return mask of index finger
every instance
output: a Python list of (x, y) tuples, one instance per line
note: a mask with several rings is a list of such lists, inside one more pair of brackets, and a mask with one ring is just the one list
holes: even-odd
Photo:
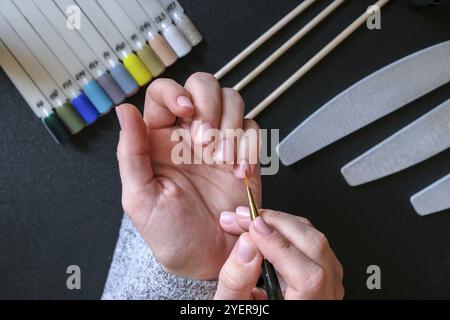
[(152, 129), (156, 129), (174, 126), (177, 118), (190, 118), (194, 113), (194, 107), (191, 96), (187, 90), (173, 80), (169, 79), (157, 79), (147, 89), (144, 115), (144, 119), (148, 127)]

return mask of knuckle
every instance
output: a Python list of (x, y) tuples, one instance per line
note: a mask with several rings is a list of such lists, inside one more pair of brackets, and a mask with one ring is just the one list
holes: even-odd
[(244, 288), (245, 290), (245, 281), (242, 281), (242, 280), (239, 276), (240, 273), (230, 269), (226, 267), (221, 270), (219, 277), (219, 282), (221, 283), (222, 287), (231, 292), (241, 292)]
[(280, 238), (278, 241), (278, 247), (280, 251), (280, 254), (283, 256), (289, 255), (292, 250), (293, 246), (292, 245), (288, 240), (284, 238)]
[(337, 289), (336, 292), (336, 299), (341, 300), (345, 297), (345, 289), (343, 285), (341, 284), (339, 284)]
[(175, 88), (178, 84), (177, 82), (171, 79), (163, 78), (160, 78), (153, 80), (151, 84), (147, 87), (146, 94), (146, 95), (152, 97), (150, 96), (158, 94), (162, 96), (163, 96), (168, 93), (166, 92), (171, 92), (172, 90), (171, 89)]
[(231, 103), (232, 104), (238, 108), (243, 109), (244, 109), (244, 101), (241, 95), (235, 90), (231, 88), (223, 88), (223, 93), (226, 97)]
[(260, 128), (258, 124), (255, 120), (251, 119), (245, 119), (245, 127), (247, 128), (251, 128), (257, 130), (261, 129)]
[(313, 227), (313, 226), (312, 222), (308, 219), (303, 217), (298, 217), (301, 222), (312, 227)]
[(151, 84), (147, 87), (146, 92), (147, 95), (151, 95), (157, 88), (159, 88), (162, 83), (163, 83), (164, 79), (155, 79), (155, 80), (151, 82)]
[(276, 219), (280, 217), (281, 217), (282, 213), (278, 211), (276, 211), (265, 209), (261, 209), (260, 211), (264, 218), (271, 219)]
[(328, 251), (329, 247), (329, 243), (327, 238), (322, 232), (315, 230), (311, 240), (312, 242), (314, 251), (318, 254), (321, 255), (325, 254)]
[(318, 293), (322, 292), (325, 288), (326, 284), (326, 276), (325, 272), (323, 268), (319, 266), (314, 266), (310, 271), (306, 279), (304, 287), (306, 293), (310, 295), (314, 296)]
[(213, 82), (216, 83), (217, 81), (217, 80), (212, 74), (204, 72), (196, 72), (188, 78), (186, 84), (189, 84), (194, 82), (209, 83)]

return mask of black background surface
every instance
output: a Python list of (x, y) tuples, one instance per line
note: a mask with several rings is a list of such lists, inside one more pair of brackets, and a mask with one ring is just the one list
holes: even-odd
[[(71, 143), (63, 147), (54, 144), (41, 124), (33, 115), (4, 73), (0, 69), (0, 147), (0, 298), (78, 299), (98, 299), (101, 295), (117, 237), (122, 214), (120, 200), (121, 190), (115, 155), (119, 127), (113, 112), (73, 139)], [(326, 234), (344, 266), (347, 298), (450, 298), (450, 212), (419, 218), (409, 203), (410, 196), (450, 172), (450, 150), (404, 172), (358, 188), (350, 188), (339, 173), (341, 166), (450, 97), (450, 85), (446, 85), (406, 107), (289, 168), (282, 167), (278, 175), (264, 178), (264, 207), (285, 211), (307, 217)], [(350, 85), (383, 66), (416, 51), (450, 38), (450, 3), (434, 9), (413, 9), (404, 0), (393, 0), (382, 12), (382, 31), (359, 30), (257, 119), (263, 128), (280, 128), (282, 138), (311, 113)], [(165, 76), (183, 83), (191, 73), (198, 71), (215, 72), (241, 50), (297, 5), (299, 0), (198, 0), (182, 2), (188, 14), (203, 33), (205, 41), (188, 56), (169, 69)], [(367, 8), (373, 0), (350, 0), (243, 92), (248, 110), (268, 94)], [(275, 38), (248, 59), (223, 81), (224, 86), (232, 86), (266, 56), (285, 41), (331, 1), (322, 0), (294, 21)], [(82, 268), (82, 291), (69, 291), (66, 287), (66, 267), (73, 263)], [(373, 264), (380, 265), (382, 272), (382, 290), (369, 291), (366, 286), (366, 267)], [(142, 107), (145, 89), (130, 101)]]

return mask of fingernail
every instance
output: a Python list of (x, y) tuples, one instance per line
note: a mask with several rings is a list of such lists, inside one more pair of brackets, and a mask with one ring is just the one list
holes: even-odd
[(252, 245), (247, 242), (243, 237), (240, 237), (236, 252), (236, 258), (243, 263), (248, 263), (252, 261), (255, 258), (256, 254), (256, 248)]
[(264, 218), (258, 217), (257, 217), (254, 222), (254, 226), (257, 232), (261, 233), (263, 235), (270, 235), (273, 231), (273, 229), (267, 225), (263, 219)]
[(211, 136), (209, 130), (213, 129), (213, 126), (209, 123), (202, 123), (199, 127), (196, 135), (196, 139), (197, 143), (199, 143), (206, 144), (210, 142), (211, 138)]
[(125, 129), (124, 126), (125, 124), (123, 120), (123, 112), (121, 108), (119, 107), (117, 107), (115, 108), (117, 117), (118, 118), (121, 129)]
[(248, 175), (250, 167), (247, 161), (245, 160), (244, 160), (240, 162), (239, 167), (237, 173), (238, 178), (243, 179), (245, 179), (247, 173)]
[(220, 218), (220, 222), (223, 224), (229, 225), (234, 223), (235, 221), (235, 212), (225, 211), (221, 213)]
[(250, 211), (248, 207), (238, 207), (236, 210), (236, 214), (240, 217), (245, 218), (249, 218), (250, 216)]
[(191, 101), (188, 97), (184, 96), (179, 96), (177, 99), (177, 104), (181, 107), (186, 108), (193, 109), (193, 105)]

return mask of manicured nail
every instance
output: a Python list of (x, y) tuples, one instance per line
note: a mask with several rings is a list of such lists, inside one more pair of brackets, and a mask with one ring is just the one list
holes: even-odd
[(220, 218), (220, 222), (221, 224), (230, 225), (234, 223), (235, 221), (235, 212), (225, 211), (221, 213)]
[(179, 96), (177, 99), (177, 104), (181, 107), (185, 108), (192, 109), (194, 108), (193, 104), (189, 98), (185, 96)]
[(255, 257), (257, 252), (255, 247), (247, 242), (243, 237), (240, 237), (236, 252), (236, 258), (243, 263), (248, 263), (252, 261)]
[(264, 218), (258, 217), (257, 217), (254, 222), (254, 226), (257, 232), (261, 233), (263, 235), (270, 235), (273, 231), (273, 229), (267, 225), (263, 219)]
[(124, 126), (125, 124), (123, 120), (123, 111), (120, 107), (116, 107), (118, 108), (115, 108), (117, 117), (118, 118), (121, 129), (125, 129)]
[(196, 141), (197, 143), (206, 144), (210, 142), (212, 137), (211, 132), (208, 131), (213, 129), (213, 126), (209, 123), (205, 122), (207, 123), (202, 123), (199, 127), (196, 136)]
[(247, 218), (246, 219), (250, 217), (250, 211), (248, 207), (239, 207), (236, 209), (236, 213), (239, 217), (243, 218)]
[(237, 173), (238, 178), (243, 179), (245, 179), (246, 174), (249, 174), (250, 168), (250, 166), (246, 160), (244, 160), (240, 162)]

